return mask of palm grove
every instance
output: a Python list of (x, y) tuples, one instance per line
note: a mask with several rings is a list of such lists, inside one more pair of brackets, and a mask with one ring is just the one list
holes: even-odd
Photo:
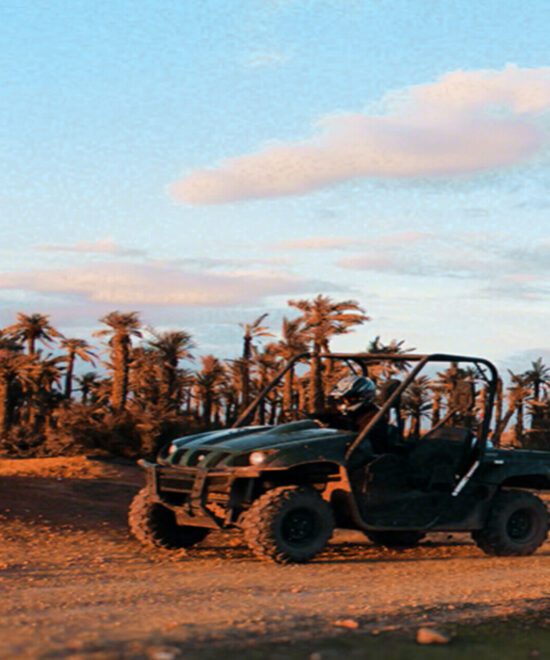
[[(162, 441), (188, 433), (231, 424), (290, 358), (307, 350), (312, 356), (307, 367), (289, 370), (280, 384), (272, 390), (256, 411), (256, 424), (287, 422), (322, 408), (327, 394), (344, 372), (338, 363), (320, 361), (320, 354), (330, 352), (333, 337), (351, 332), (370, 319), (354, 300), (336, 301), (320, 294), (313, 299), (289, 300), (290, 316), (284, 318), (278, 333), (268, 326), (267, 313), (241, 326), (243, 347), (239, 358), (222, 360), (210, 354), (197, 357), (194, 339), (185, 330), (161, 331), (143, 326), (138, 313), (113, 311), (100, 319), (101, 327), (95, 334), (99, 346), (93, 346), (83, 339), (64, 337), (50, 322), (48, 315), (19, 313), (16, 322), (0, 331), (0, 451), (16, 455), (62, 454), (94, 449), (130, 456), (155, 452)], [(528, 442), (530, 428), (539, 426), (547, 418), (550, 371), (539, 358), (524, 374), (510, 374), (510, 387), (500, 385), (496, 405), (496, 437), (513, 421), (513, 436), (517, 443)], [(458, 379), (470, 379), (476, 392), (476, 406), (481, 409), (485, 390), (472, 373), (454, 369), (431, 379), (419, 376), (404, 398), (402, 412), (410, 433), (419, 433), (424, 419), (436, 423), (446, 402), (451, 398)], [(402, 340), (383, 344), (378, 336), (363, 349), (371, 353), (404, 352)], [(384, 369), (376, 375), (379, 382), (390, 376)], [(86, 363), (89, 370), (75, 369), (77, 362)]]

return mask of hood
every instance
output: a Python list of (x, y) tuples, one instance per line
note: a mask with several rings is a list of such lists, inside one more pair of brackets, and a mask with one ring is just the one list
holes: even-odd
[(282, 467), (290, 464), (315, 460), (334, 460), (341, 463), (347, 444), (355, 437), (353, 433), (323, 427), (310, 419), (276, 426), (258, 426), (220, 430), (189, 436), (175, 440), (162, 451), (158, 462), (185, 467), (232, 467), (249, 465), (248, 457), (251, 452), (261, 451), (266, 453), (265, 466)]

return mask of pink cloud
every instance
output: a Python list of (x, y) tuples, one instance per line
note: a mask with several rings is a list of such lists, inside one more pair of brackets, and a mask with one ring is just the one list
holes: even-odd
[(329, 250), (346, 248), (354, 245), (357, 242), (352, 238), (345, 238), (326, 236), (320, 236), (316, 237), (311, 237), (300, 239), (284, 241), (275, 244), (273, 247), (278, 250)]
[(117, 243), (112, 238), (107, 238), (89, 242), (87, 241), (78, 242), (74, 244), (50, 244), (40, 245), (35, 248), (41, 251), (60, 252), (95, 254), (109, 254), (119, 256), (133, 256), (144, 255), (145, 251), (136, 249), (126, 248)]
[(544, 145), (544, 135), (537, 125), (536, 116), (550, 109), (550, 68), (521, 69), (513, 65), (500, 70), (460, 71), (448, 73), (433, 83), (417, 86), (389, 94), (383, 101), (388, 110), (385, 114), (349, 113), (324, 117), (317, 124), (315, 136), (300, 142), (268, 144), (256, 152), (228, 159), (210, 168), (196, 170), (171, 186), (171, 193), (178, 201), (194, 204), (215, 204), (241, 200), (297, 195), (356, 178), (383, 177), (401, 178), (453, 176), (513, 165), (535, 154)]
[(139, 264), (101, 263), (93, 265), (73, 268), (4, 273), (0, 274), (0, 289), (22, 290), (41, 294), (75, 296), (79, 299), (95, 303), (107, 303), (111, 305), (171, 305), (195, 307), (204, 306), (229, 306), (239, 304), (255, 304), (270, 296), (298, 294), (336, 288), (325, 282), (310, 280), (286, 272), (241, 270), (224, 273)]
[(316, 236), (286, 241), (282, 241), (273, 245), (274, 249), (281, 250), (296, 250), (313, 251), (336, 250), (355, 250), (367, 247), (382, 247), (387, 248), (404, 246), (433, 239), (436, 237), (428, 232), (412, 231), (404, 231), (387, 234), (371, 236), (366, 238), (326, 236)]

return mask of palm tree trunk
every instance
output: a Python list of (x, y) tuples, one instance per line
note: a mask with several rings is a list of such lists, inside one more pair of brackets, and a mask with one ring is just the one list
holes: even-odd
[(298, 411), (303, 414), (307, 408), (307, 390), (305, 381), (302, 378), (299, 383), (298, 396)]
[(488, 391), (486, 386), (482, 386), (480, 389), (477, 401), (477, 408), (479, 412), (480, 419), (484, 419)]
[[(497, 381), (495, 404), (495, 429), (498, 430), (501, 426), (503, 411), (503, 385), (502, 381), (499, 377)], [(501, 431), (501, 432), (505, 429), (505, 424)]]
[(437, 389), (433, 394), (432, 404), (431, 421), (432, 426), (435, 426), (440, 421), (441, 407), (441, 393)]
[(269, 424), (273, 426), (276, 422), (277, 413), (278, 409), (277, 401), (275, 398), (270, 401), (271, 408), (270, 411), (269, 420)]
[(495, 432), (493, 436), (493, 441), (496, 447), (500, 446), (501, 442), (501, 437), (505, 430), (513, 415), (515, 410), (514, 406), (510, 406), (504, 416), (500, 420), (496, 427)]
[[(321, 378), (321, 386), (323, 393), (323, 401), (322, 406), (324, 406), (324, 400), (325, 394), (327, 397), (333, 385), (332, 380), (332, 376), (334, 369), (335, 364), (334, 360), (328, 359), (324, 363), (324, 367), (326, 371), (324, 382)], [(322, 353), (330, 353), (329, 340), (324, 340), (322, 347)], [(325, 386), (328, 389), (325, 393)], [(322, 373), (321, 369), (319, 373)]]
[(114, 338), (114, 345), (113, 357), (114, 367), (111, 404), (114, 410), (118, 411), (123, 409), (126, 403), (128, 386), (128, 375), (129, 369), (128, 364), (129, 358), (129, 354), (127, 342), (123, 339)]
[(410, 436), (414, 438), (418, 438), (420, 434), (420, 413), (414, 412), (411, 416), (410, 432)]
[(522, 443), (523, 439), (524, 429), (524, 407), (523, 403), (519, 403), (516, 407), (516, 413), (515, 436), (517, 441)]
[(285, 375), (284, 383), (283, 388), (283, 405), (282, 416), (285, 421), (292, 419), (293, 393), (294, 369), (290, 369)]
[(67, 357), (67, 367), (65, 377), (65, 383), (64, 394), (65, 398), (70, 399), (72, 394), (72, 379), (74, 367), (74, 363), (75, 359), (74, 353), (69, 353)]
[(242, 395), (241, 404), (243, 409), (247, 407), (250, 401), (250, 365), (249, 360), (243, 359), (241, 367), (242, 371)]
[(241, 370), (242, 370), (242, 405), (243, 409), (249, 404), (250, 400), (250, 363), (252, 348), (252, 338), (245, 335), (243, 342), (243, 350)]
[(228, 398), (225, 403), (225, 426), (228, 427), (230, 426), (232, 422), (233, 410), (233, 404), (232, 400)]
[(310, 413), (314, 414), (322, 410), (324, 406), (324, 397), (321, 366), (321, 360), (319, 356), (321, 351), (321, 345), (315, 341), (311, 365), (310, 392)]
[(214, 402), (213, 407), (213, 418), (214, 416), (213, 422), (214, 426), (220, 426), (221, 412), (221, 407), (219, 402)]
[(180, 401), (180, 397), (177, 391), (177, 360), (176, 363), (171, 363), (166, 365), (165, 372), (167, 395), (170, 407), (177, 408)]
[(5, 433), (9, 427), (9, 416), (10, 418), (9, 409), (9, 380), (4, 374), (0, 378), (0, 433)]
[(260, 402), (258, 406), (257, 419), (257, 421), (259, 425), (264, 425), (265, 423), (266, 411), (265, 400), (265, 396)]
[(212, 410), (212, 397), (210, 392), (205, 392), (203, 404), (203, 420), (205, 424), (209, 426), (211, 422)]

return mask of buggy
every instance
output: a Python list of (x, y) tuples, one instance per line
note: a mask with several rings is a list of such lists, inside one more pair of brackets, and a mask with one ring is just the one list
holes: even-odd
[[(239, 531), (257, 556), (281, 563), (306, 562), (325, 549), (335, 527), (362, 531), (373, 543), (388, 547), (411, 547), (432, 532), (469, 532), (480, 549), (489, 555), (531, 555), (544, 543), (548, 532), (548, 510), (534, 491), (550, 490), (550, 452), (497, 448), (499, 429), (491, 423), (499, 374), (493, 364), (484, 358), (445, 354), (411, 354), (329, 353), (321, 355), (299, 354), (284, 367), (229, 428), (192, 435), (169, 442), (161, 450), (155, 462), (139, 461), (147, 474), (147, 485), (134, 498), (128, 518), (132, 534), (147, 547), (169, 549), (189, 548), (203, 540), (213, 530)], [(320, 414), (274, 425), (252, 424), (260, 406), (290, 370), (305, 369), (306, 364), (315, 360), (322, 373), (348, 373), (372, 376), (380, 387), (376, 413), (362, 429), (350, 430), (319, 421)], [(436, 414), (425, 401), (416, 407), (416, 422), (405, 430), (403, 406), (411, 406), (420, 382), (431, 382), (445, 363), (456, 378), (444, 396), (445, 404)], [(384, 422), (385, 451), (375, 452), (368, 437)], [(477, 400), (475, 386), (481, 384)]]

